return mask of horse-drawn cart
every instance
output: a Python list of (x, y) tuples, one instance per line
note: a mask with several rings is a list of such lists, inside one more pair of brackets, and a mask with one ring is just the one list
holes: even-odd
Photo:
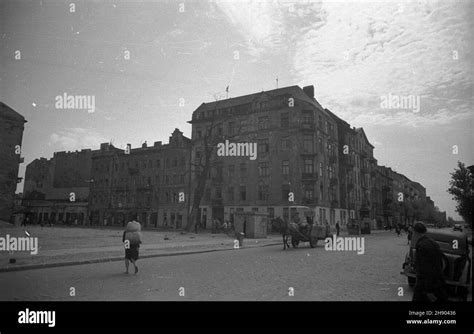
[(310, 208), (306, 206), (289, 206), (289, 212), (291, 216), (291, 220), (279, 218), (272, 219), (272, 227), (282, 235), (283, 239), (283, 249), (290, 248), (288, 241), (291, 236), (291, 243), (294, 248), (298, 247), (300, 242), (309, 242), (309, 246), (313, 248), (317, 246), (318, 240), (323, 240), (329, 236), (330, 234), (329, 228), (325, 226), (317, 224), (314, 218), (314, 211)]
[(289, 231), (291, 238), (291, 243), (294, 248), (298, 247), (300, 242), (309, 242), (310, 247), (312, 248), (316, 247), (318, 240), (323, 240), (329, 236), (329, 232), (325, 226), (320, 225), (316, 224), (314, 217), (314, 211), (308, 207), (304, 206), (294, 206), (290, 207), (291, 219), (289, 226)]
[(300, 242), (309, 242), (310, 247), (313, 248), (317, 246), (318, 240), (324, 240), (328, 236), (326, 232), (326, 228), (324, 226), (316, 225), (312, 225), (308, 227), (306, 231), (297, 228), (295, 223), (291, 223), (290, 225), (291, 243), (294, 248), (298, 247)]

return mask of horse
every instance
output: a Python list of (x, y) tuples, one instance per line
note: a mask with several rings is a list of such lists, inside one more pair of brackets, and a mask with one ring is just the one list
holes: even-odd
[(282, 235), (283, 241), (283, 246), (284, 246), (283, 250), (286, 250), (287, 247), (290, 248), (290, 246), (288, 242), (288, 239), (290, 235), (290, 230), (289, 225), (286, 221), (279, 217), (278, 217), (271, 220), (271, 224), (274, 229)]

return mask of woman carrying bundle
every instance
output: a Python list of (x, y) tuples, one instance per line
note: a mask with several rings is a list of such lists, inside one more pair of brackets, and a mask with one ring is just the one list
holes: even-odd
[(125, 265), (126, 269), (125, 273), (128, 274), (129, 266), (129, 262), (133, 263), (135, 270), (135, 274), (139, 273), (138, 272), (138, 267), (136, 263), (139, 257), (139, 249), (141, 242), (141, 226), (139, 222), (133, 220), (128, 223), (126, 228), (123, 234), (123, 238), (122, 238), (125, 248)]

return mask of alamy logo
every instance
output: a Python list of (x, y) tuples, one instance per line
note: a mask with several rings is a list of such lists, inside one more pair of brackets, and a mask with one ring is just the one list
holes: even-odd
[(95, 95), (68, 95), (67, 93), (63, 93), (63, 95), (56, 96), (55, 101), (56, 101), (55, 106), (58, 109), (74, 109), (78, 110), (83, 109), (87, 109), (89, 113), (95, 112)]
[(18, 313), (18, 324), (48, 324), (49, 327), (55, 327), (55, 311), (35, 311), (27, 309)]
[(390, 93), (387, 95), (381, 95), (381, 102), (380, 107), (384, 109), (406, 109), (411, 110), (416, 113), (420, 111), (420, 96), (410, 95), (407, 96), (393, 95)]
[(365, 237), (337, 237), (334, 234), (333, 237), (327, 237), (325, 240), (325, 251), (357, 251), (358, 255), (364, 254), (365, 250)]
[(249, 156), (251, 160), (256, 160), (257, 156), (257, 143), (231, 143), (226, 139), (225, 143), (221, 143), (217, 144), (217, 156), (232, 156), (236, 157)]
[(13, 237), (8, 234), (4, 237), (0, 237), (0, 251), (29, 251), (33, 255), (38, 254), (38, 237)]

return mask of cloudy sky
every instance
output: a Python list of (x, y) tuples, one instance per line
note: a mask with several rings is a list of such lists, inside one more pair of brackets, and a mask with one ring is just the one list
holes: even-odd
[[(387, 165), (426, 186), (427, 192), (441, 209), (457, 219), (455, 204), (447, 192), (449, 174), (460, 160), (468, 164), (474, 164), (473, 135), (473, 3), (469, 1), (281, 1), (94, 1), (7, 0), (0, 3), (0, 99), (24, 116), (28, 120), (23, 139), (23, 154), (25, 161), (19, 172), (23, 175), (26, 164), (39, 157), (51, 157), (54, 151), (98, 148), (100, 142), (112, 141), (115, 146), (123, 148), (129, 142), (134, 148), (143, 142), (166, 141), (176, 126), (190, 136), (189, 120), (193, 110), (203, 102), (225, 97), (227, 85), (231, 97), (275, 88), (277, 76), (279, 87), (294, 85), (314, 85), (316, 98), (322, 105), (357, 127), (363, 127), (374, 147), (379, 164)], [(65, 94), (95, 96), (95, 111), (55, 108), (56, 96)], [(393, 98), (411, 96), (419, 101), (419, 109), (409, 105), (384, 107), (380, 102), (388, 96)]]

